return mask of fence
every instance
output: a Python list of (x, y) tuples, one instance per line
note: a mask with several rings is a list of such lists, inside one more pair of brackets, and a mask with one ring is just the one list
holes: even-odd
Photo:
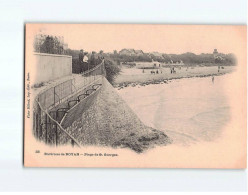
[(78, 83), (76, 88), (75, 79), (70, 79), (61, 83), (42, 92), (38, 95), (38, 100), (43, 108), (46, 109), (50, 109), (55, 106), (59, 104), (69, 96), (79, 89), (89, 85), (99, 78), (103, 75), (105, 75), (104, 66), (104, 61), (95, 67), (81, 74), (82, 75), (82, 79)]
[(81, 101), (86, 98), (90, 98), (91, 94), (96, 92), (102, 84), (95, 84), (105, 75), (104, 60), (99, 65), (83, 73), (81, 82), (77, 83), (73, 78), (62, 83), (48, 89), (40, 93), (37, 98), (34, 104), (33, 115), (33, 130), (35, 137), (39, 140), (43, 141), (48, 144), (55, 145), (67, 144), (69, 143), (74, 146), (75, 144), (80, 147), (80, 145), (75, 138), (68, 133), (61, 125), (63, 119), (70, 109), (74, 108)]
[(44, 109), (48, 109), (54, 106), (56, 106), (57, 103), (59, 103), (65, 98), (74, 92), (73, 89), (73, 82), (75, 82), (73, 78), (62, 83), (48, 89), (38, 95), (38, 100), (41, 105)]
[[(66, 131), (56, 119), (57, 119), (56, 112), (50, 112), (50, 114), (42, 108), (39, 102), (37, 100), (36, 105), (36, 110), (33, 114), (33, 125), (34, 133), (35, 137), (39, 140), (45, 141), (45, 143), (56, 146), (63, 143), (63, 144), (67, 144), (69, 141), (73, 147), (75, 144), (79, 147), (81, 146), (80, 145), (74, 137), (73, 137), (68, 133)], [(66, 135), (66, 139), (62, 140), (64, 141), (62, 143), (61, 137), (65, 137)]]

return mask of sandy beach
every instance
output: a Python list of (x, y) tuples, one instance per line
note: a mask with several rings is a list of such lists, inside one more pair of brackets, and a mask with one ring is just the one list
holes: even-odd
[(171, 74), (170, 68), (162, 68), (158, 69), (158, 74), (151, 74), (152, 70), (156, 71), (156, 69), (145, 69), (143, 74), (143, 69), (133, 68), (128, 68), (123, 66), (121, 70), (121, 74), (116, 77), (114, 87), (118, 87), (121, 88), (126, 87), (130, 85), (132, 86), (141, 85), (156, 84), (160, 84), (161, 82), (165, 82), (165, 84), (168, 80), (184, 78), (201, 77), (216, 76), (226, 74), (235, 71), (236, 67), (234, 66), (224, 66), (223, 65), (224, 69), (220, 69), (218, 73), (218, 66), (211, 66), (199, 67), (201, 66), (189, 67), (175, 68), (176, 73)]

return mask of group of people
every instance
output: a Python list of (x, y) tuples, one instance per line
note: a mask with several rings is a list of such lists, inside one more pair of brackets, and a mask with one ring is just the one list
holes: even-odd
[(81, 48), (79, 55), (79, 61), (81, 69), (81, 72), (83, 72), (92, 68), (99, 64), (100, 64), (104, 57), (102, 55), (98, 54), (95, 52), (93, 51), (90, 55), (88, 52), (84, 52), (83, 48), (82, 50)]
[[(151, 73), (152, 74), (159, 74), (159, 70), (157, 69), (156, 71), (152, 70)], [(162, 70), (160, 68), (160, 72), (162, 75)]]
[[(151, 70), (150, 73), (153, 74), (159, 74), (159, 70), (157, 68), (156, 72), (155, 70)], [(143, 73), (145, 73), (145, 69), (143, 67), (142, 72)], [(160, 73), (162, 74), (162, 69), (160, 69)]]
[(170, 69), (171, 73), (171, 74), (175, 74), (176, 72), (175, 68), (173, 67)]
[(224, 67), (222, 66), (218, 66), (218, 72), (220, 72), (220, 69), (224, 69)]

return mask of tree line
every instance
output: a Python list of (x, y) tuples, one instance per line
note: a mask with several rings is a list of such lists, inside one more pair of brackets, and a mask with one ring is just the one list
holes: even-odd
[[(210, 53), (195, 54), (189, 52), (181, 54), (163, 54), (160, 56), (155, 56), (154, 54), (150, 53), (145, 53), (142, 55), (132, 55), (134, 56), (126, 55), (122, 55), (118, 53), (115, 51), (112, 53), (105, 53), (101, 50), (99, 53), (106, 58), (110, 59), (118, 64), (129, 62), (148, 62), (157, 61), (163, 63), (169, 63), (167, 64), (181, 62), (181, 61), (185, 64), (193, 65), (196, 64), (201, 64), (212, 65), (217, 64), (230, 65), (234, 65), (238, 62), (235, 55), (231, 53), (227, 54), (224, 54), (220, 53), (217, 57)], [(73, 59), (77, 59), (79, 55), (79, 50), (71, 50), (69, 49), (65, 51), (67, 55), (71, 55)]]
[[(90, 53), (86, 52), (85, 55), (87, 55), (89, 60), (88, 62), (87, 69), (92, 68), (101, 62), (102, 59), (105, 59), (105, 66), (106, 70), (107, 78), (111, 83), (113, 82), (115, 77), (120, 73), (120, 68), (118, 65), (129, 62), (133, 63), (138, 62), (148, 62), (157, 61), (163, 63), (171, 63), (182, 62), (190, 65), (199, 64), (212, 65), (216, 64), (231, 65), (235, 65), (237, 60), (234, 54), (218, 54), (217, 57), (212, 54), (205, 54), (203, 53), (198, 55), (193, 53), (188, 52), (181, 54), (163, 54), (158, 56), (151, 53), (145, 53), (137, 55), (124, 55), (119, 53), (115, 50), (111, 53), (105, 53), (102, 49), (98, 52), (93, 51)], [(82, 64), (79, 60), (80, 50), (65, 49), (62, 44), (57, 37), (50, 36), (46, 36), (42, 42), (35, 40), (34, 43), (34, 50), (35, 52), (55, 54), (59, 54), (68, 55), (72, 56), (72, 73), (82, 73)]]

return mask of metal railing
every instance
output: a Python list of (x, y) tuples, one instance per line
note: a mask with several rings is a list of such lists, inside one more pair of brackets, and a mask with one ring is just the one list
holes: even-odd
[(38, 95), (38, 101), (44, 109), (48, 109), (54, 106), (55, 106), (59, 103), (65, 98), (74, 92), (73, 89), (73, 82), (75, 82), (74, 79), (70, 79), (59, 84), (46, 90)]
[[(96, 84), (94, 83), (105, 75), (104, 60), (103, 62), (91, 69), (82, 73), (83, 80), (78, 88), (75, 85), (75, 80), (71, 79), (61, 83), (44, 91), (39, 94), (35, 100), (33, 112), (33, 130), (35, 137), (39, 140), (43, 141), (48, 144), (56, 146), (62, 144), (71, 143), (72, 146), (77, 145), (79, 148), (80, 146), (79, 142), (69, 133), (61, 126), (63, 118), (64, 118), (68, 111), (78, 104), (82, 100), (88, 97), (92, 93), (94, 93), (101, 84)], [(56, 106), (62, 104), (67, 106), (61, 107), (56, 109)]]
[(104, 66), (104, 62), (103, 60), (100, 64), (93, 68), (84, 72), (81, 74), (83, 79), (80, 83), (81, 85), (78, 87), (75, 86), (75, 78), (65, 81), (55, 86), (45, 90), (41, 92), (38, 96), (38, 101), (44, 109), (50, 109), (55, 106), (59, 104), (69, 96), (74, 93), (74, 92), (79, 90), (84, 87), (89, 85), (100, 77), (105, 74)]

